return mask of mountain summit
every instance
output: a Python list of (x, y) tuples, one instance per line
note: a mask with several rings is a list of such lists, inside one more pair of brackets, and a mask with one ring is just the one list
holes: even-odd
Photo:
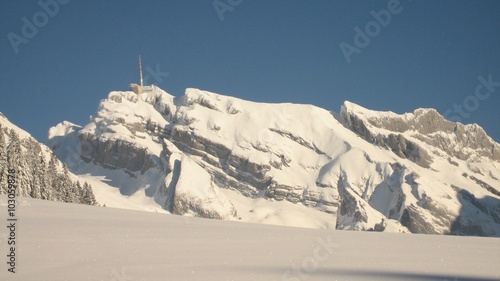
[(419, 109), (403, 115), (369, 110), (347, 101), (343, 104), (338, 114), (310, 105), (256, 103), (196, 89), (187, 89), (183, 96), (175, 97), (154, 86), (152, 91), (138, 95), (131, 91), (112, 92), (99, 104), (97, 112), (91, 116), (89, 124), (80, 127), (65, 121), (50, 130), (48, 143), (74, 174), (100, 180), (101, 185), (92, 183), (99, 203), (125, 207), (116, 200), (135, 200), (134, 204), (150, 204), (175, 214), (305, 227), (443, 234), (500, 236), (500, 145), (492, 140), (480, 126), (448, 122), (434, 109)]

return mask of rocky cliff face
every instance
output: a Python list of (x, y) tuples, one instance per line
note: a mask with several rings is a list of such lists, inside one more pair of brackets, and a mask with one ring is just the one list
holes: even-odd
[(496, 161), (500, 160), (500, 145), (490, 138), (483, 129), (476, 124), (465, 125), (448, 121), (434, 109), (416, 109), (413, 114), (398, 115), (393, 113), (381, 114), (347, 102), (341, 108), (341, 115), (351, 129), (370, 142), (380, 145), (385, 145), (392, 149), (399, 156), (409, 154), (415, 156), (408, 158), (423, 166), (429, 166), (429, 156), (418, 144), (417, 140), (444, 152), (449, 156), (468, 161), (480, 162), (483, 157)]
[[(392, 113), (376, 112), (345, 102), (337, 119), (331, 112), (309, 105), (255, 103), (195, 89), (187, 89), (185, 95), (176, 98), (155, 87), (153, 92), (136, 95), (132, 92), (112, 92), (100, 104), (90, 123), (78, 130), (77, 148), (83, 161), (108, 168), (127, 171), (130, 176), (146, 182), (153, 172), (163, 179), (154, 191), (148, 193), (165, 209), (173, 213), (221, 219), (236, 219), (247, 212), (247, 206), (241, 200), (265, 200), (272, 206), (289, 206), (290, 210), (300, 205), (321, 213), (330, 218), (337, 229), (347, 229), (447, 234), (500, 235), (498, 217), (500, 181), (500, 165), (497, 152), (498, 145), (476, 125), (464, 125), (448, 122), (433, 110), (417, 110), (412, 114), (399, 115)], [(78, 162), (71, 166), (78, 173)]]

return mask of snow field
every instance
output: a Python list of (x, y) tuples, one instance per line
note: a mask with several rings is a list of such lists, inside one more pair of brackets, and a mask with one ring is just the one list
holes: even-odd
[[(14, 274), (7, 272), (4, 264), (0, 273), (0, 279), (9, 281), (52, 280), (101, 280), (106, 281), (129, 280), (344, 280), (498, 280), (500, 276), (500, 239), (471, 237), (321, 230), (213, 220), (109, 208), (60, 203), (27, 198), (18, 198), (18, 271)], [(6, 253), (6, 233), (1, 231), (1, 252)], [(6, 196), (1, 196), (0, 207), (6, 209)], [(4, 222), (6, 212), (1, 213)]]

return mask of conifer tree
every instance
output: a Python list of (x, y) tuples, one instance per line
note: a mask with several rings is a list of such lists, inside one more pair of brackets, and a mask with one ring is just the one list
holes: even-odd
[(77, 181), (73, 183), (73, 187), (74, 199), (73, 203), (83, 203), (83, 188), (79, 181)]
[(97, 203), (91, 186), (86, 182), (85, 182), (83, 186), (83, 199), (82, 203), (90, 205), (96, 205)]
[(46, 169), (45, 165), (46, 165), (43, 159), (43, 156), (40, 152), (40, 155), (34, 159), (34, 162), (36, 174), (34, 175), (36, 184), (35, 189), (37, 189), (38, 190), (33, 193), (37, 194), (39, 199), (44, 199), (42, 194), (46, 188), (46, 175), (45, 173)]
[(20, 165), (20, 156), (21, 151), (19, 138), (16, 132), (12, 129), (9, 132), (9, 142), (7, 146), (7, 160), (8, 164), (11, 168), (15, 168)]
[(41, 199), (48, 200), (53, 200), (53, 196), (51, 186), (49, 181), (49, 177), (47, 172), (48, 170), (47, 163), (46, 165), (45, 160), (43, 156), (40, 156), (40, 185)]
[(63, 165), (63, 172), (60, 177), (61, 181), (60, 183), (61, 189), (63, 196), (63, 201), (66, 202), (71, 203), (76, 201), (76, 197), (79, 193), (75, 193), (76, 186), (72, 181), (69, 175), (69, 172), (66, 165), (64, 163)]
[(50, 190), (50, 194), (51, 200), (55, 200), (58, 201), (60, 197), (59, 185), (58, 183), (57, 160), (54, 154), (51, 154), (51, 158), (50, 158), (47, 170), (47, 177), (48, 189)]
[(17, 182), (16, 195), (20, 195), (19, 190), (20, 183), (19, 178), (19, 174), (18, 172), (23, 170), (21, 159), (21, 149), (19, 137), (17, 133), (12, 129), (9, 132), (9, 142), (7, 146), (7, 163), (8, 169), (14, 169), (16, 172)]
[(30, 165), (30, 170), (32, 171), (31, 176), (31, 180), (30, 197), (35, 198), (41, 198), (41, 167), (40, 163), (39, 158), (40, 157), (32, 147), (28, 158)]

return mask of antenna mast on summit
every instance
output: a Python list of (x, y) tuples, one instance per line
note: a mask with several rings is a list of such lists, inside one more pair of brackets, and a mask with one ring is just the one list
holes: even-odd
[(143, 82), (142, 67), (141, 56), (139, 53), (139, 58), (140, 74), (140, 85), (142, 91), (143, 86)]

